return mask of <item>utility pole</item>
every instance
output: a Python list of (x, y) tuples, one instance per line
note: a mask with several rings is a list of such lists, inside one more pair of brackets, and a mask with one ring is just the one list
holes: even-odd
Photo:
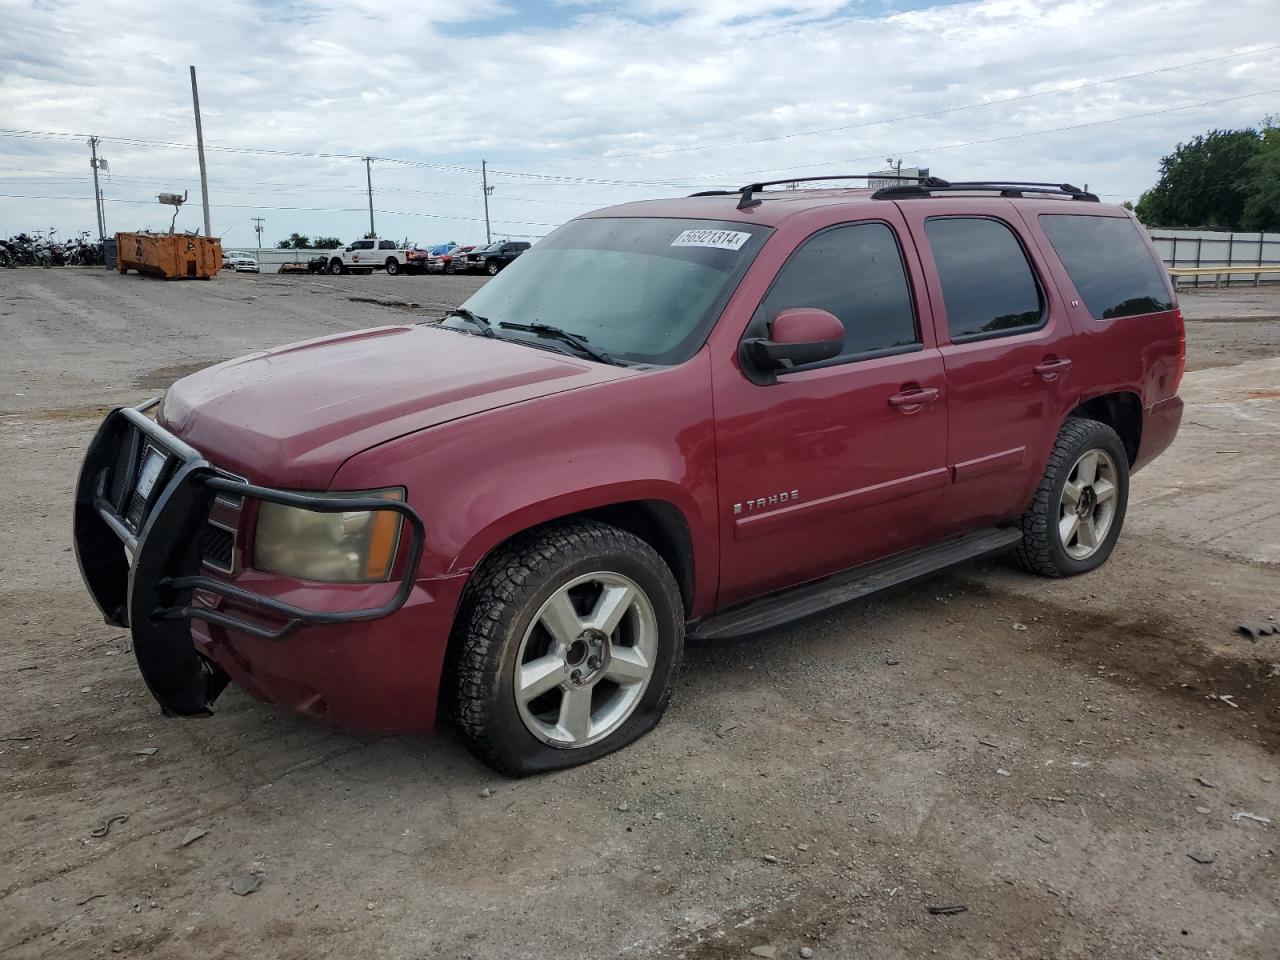
[(206, 164), (202, 132), (202, 126), (195, 67), (192, 64), (189, 68), (193, 99), (199, 166), (200, 172), (205, 236), (212, 237), (211, 228)]
[(367, 156), (364, 158), (366, 165), (366, 171), (368, 195), (369, 215), (369, 228), (370, 236), (376, 236), (376, 231), (374, 223), (374, 216), (371, 181), (371, 165), (373, 158)]
[(262, 247), (261, 238), (263, 227), (264, 218), (260, 217), (255, 217), (250, 219), (255, 223), (255, 229), (257, 236), (258, 259), (260, 260)]
[(491, 242), (491, 238), (488, 199), (493, 189), (487, 183), (487, 161), (482, 159), (482, 191), (484, 199), (484, 206), (486, 230), (486, 245)]
[(99, 243), (105, 239), (105, 223), (102, 198), (99, 182), (99, 171), (100, 165), (105, 164), (105, 160), (99, 160), (95, 149), (100, 141), (98, 137), (93, 136), (88, 139), (91, 150), (91, 166), (93, 170), (94, 183), (95, 205), (99, 237)]

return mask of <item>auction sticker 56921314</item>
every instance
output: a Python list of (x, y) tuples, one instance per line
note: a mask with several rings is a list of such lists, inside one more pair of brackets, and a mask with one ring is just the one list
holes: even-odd
[(671, 242), (670, 247), (704, 247), (737, 251), (752, 235), (746, 232), (712, 229), (693, 229), (684, 231)]

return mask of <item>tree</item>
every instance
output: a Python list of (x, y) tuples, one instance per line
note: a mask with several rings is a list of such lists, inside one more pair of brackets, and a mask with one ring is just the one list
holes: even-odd
[(1280, 128), (1273, 117), (1269, 117), (1263, 127), (1261, 144), (1257, 152), (1248, 162), (1243, 180), (1243, 185), (1247, 195), (1243, 210), (1242, 225), (1246, 230), (1267, 231), (1280, 230)]
[(307, 236), (294, 232), (287, 239), (279, 241), (277, 245), (277, 249), (304, 249), (309, 247), (311, 242)]
[(332, 249), (343, 245), (342, 241), (337, 237), (323, 236), (319, 236), (313, 239), (313, 248), (323, 250)]
[(1148, 226), (1165, 227), (1197, 227), (1236, 230), (1240, 228), (1249, 189), (1244, 180), (1251, 162), (1261, 149), (1263, 141), (1257, 129), (1214, 130), (1177, 145), (1173, 153), (1162, 158), (1160, 179), (1154, 187), (1142, 195), (1136, 207), (1137, 216)]

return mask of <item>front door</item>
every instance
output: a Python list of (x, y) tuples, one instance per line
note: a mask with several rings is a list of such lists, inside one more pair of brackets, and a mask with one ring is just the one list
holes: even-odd
[(941, 489), (946, 485), (947, 400), (943, 365), (928, 318), (924, 289), (915, 282), (919, 265), (896, 208), (886, 203), (882, 217), (825, 228), (803, 241), (786, 261), (746, 325), (744, 337), (765, 336), (774, 316), (791, 307), (817, 307), (835, 314), (845, 325), (845, 351), (833, 360), (779, 372), (776, 384), (753, 383), (737, 363), (716, 365), (714, 392), (722, 554), (718, 606), (725, 606), (928, 542), (933, 536)]

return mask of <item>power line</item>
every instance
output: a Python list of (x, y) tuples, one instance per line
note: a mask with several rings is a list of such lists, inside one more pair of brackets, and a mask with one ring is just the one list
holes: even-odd
[[(248, 204), (218, 204), (219, 208), (260, 210), (290, 212), (363, 213), (367, 213), (367, 207), (349, 208), (258, 205)], [(414, 211), (375, 209), (375, 213), (393, 216), (402, 216), (483, 222), (483, 218), (458, 215), (434, 214)], [(72, 196), (24, 195), (0, 193), (0, 199), (27, 199), (82, 202), (84, 198)], [(498, 223), (521, 226), (560, 227), (560, 223), (531, 222), (526, 221), (494, 221)], [(146, 205), (154, 205), (156, 201), (103, 197), (104, 202)]]
[[(205, 150), (229, 153), (316, 159), (364, 160), (366, 155), (303, 151), (205, 144)], [(73, 140), (91, 136), (86, 134), (11, 128), (0, 128), (0, 136), (37, 139)], [(118, 144), (188, 150), (198, 149), (195, 144), (117, 136), (104, 136), (100, 138)], [(373, 156), (369, 159), (383, 162), (445, 170), (461, 173), (475, 173), (479, 169), (459, 164), (448, 164), (388, 157)]]
[[(225, 146), (206, 144), (204, 150), (230, 153), (317, 159), (368, 160), (407, 166), (442, 170), (462, 174), (474, 174), (480, 172), (480, 168), (454, 164), (445, 164), (392, 157), (281, 150), (274, 149)], [(663, 180), (624, 180), (551, 175), (540, 175), (523, 172), (504, 172), (505, 176), (576, 184), (581, 183), (618, 186), (694, 186), (697, 184)], [(0, 136), (65, 140), (77, 139), (87, 135), (59, 132), (0, 128)], [(190, 150), (195, 150), (197, 145), (105, 135), (100, 140), (121, 144)]]

